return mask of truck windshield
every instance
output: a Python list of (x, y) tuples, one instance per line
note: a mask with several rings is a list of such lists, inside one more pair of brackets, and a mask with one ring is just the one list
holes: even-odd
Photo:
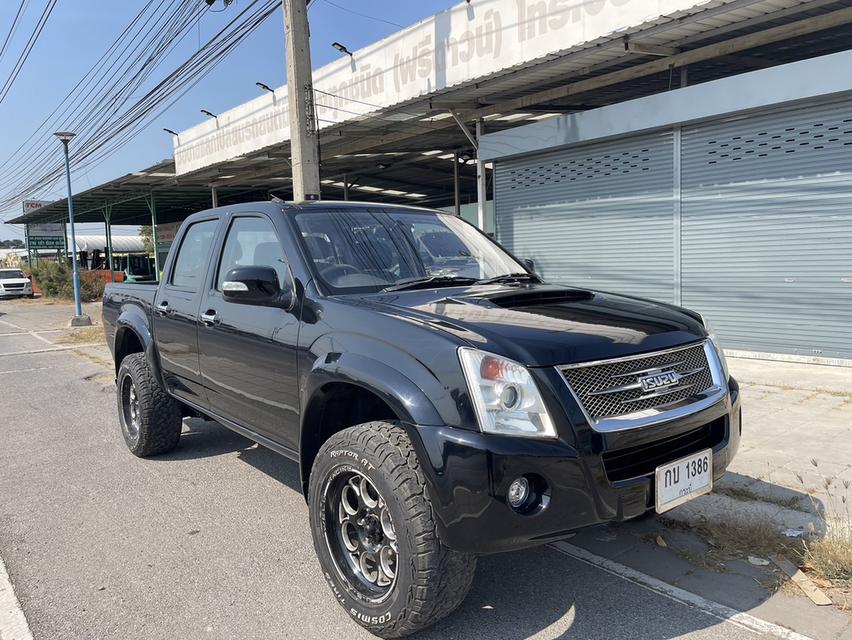
[(453, 215), (416, 210), (386, 210), (378, 209), (345, 209), (300, 213), (295, 217), (302, 243), (321, 280), (336, 293), (348, 293), (377, 291), (391, 287), (402, 288), (408, 283), (428, 279), (430, 286), (446, 286), (526, 272), (523, 266), (474, 227)]
[(3, 270), (0, 270), (0, 280), (11, 279), (21, 279), (26, 277), (22, 271), (13, 269), (7, 269)]

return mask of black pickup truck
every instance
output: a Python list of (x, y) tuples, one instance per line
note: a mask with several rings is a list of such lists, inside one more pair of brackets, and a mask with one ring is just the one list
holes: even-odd
[(188, 217), (175, 240), (160, 283), (107, 285), (103, 309), (106, 336), (115, 358), (119, 423), (128, 448), (139, 457), (164, 454), (178, 445), (184, 416), (204, 415), (298, 462), (309, 510), (314, 546), (327, 581), (338, 600), (356, 621), (382, 637), (401, 637), (428, 626), (460, 605), (471, 583), (478, 554), (518, 549), (564, 538), (580, 527), (663, 511), (709, 491), (731, 461), (742, 435), (739, 391), (709, 326), (697, 313), (659, 302), (542, 282), (528, 263), (515, 258), (477, 229), (453, 215), (424, 209), (377, 204), (321, 202), (298, 205), (264, 202), (207, 210)]

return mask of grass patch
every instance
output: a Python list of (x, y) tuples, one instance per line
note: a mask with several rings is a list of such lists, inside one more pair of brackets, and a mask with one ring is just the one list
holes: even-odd
[(723, 495), (742, 501), (754, 501), (770, 503), (786, 509), (803, 511), (799, 498), (792, 496), (785, 498), (774, 496), (759, 494), (743, 487), (715, 487), (713, 492)]
[(733, 557), (745, 558), (750, 555), (766, 558), (772, 555), (778, 555), (787, 557), (797, 555), (801, 552), (802, 544), (801, 539), (789, 538), (783, 536), (775, 525), (767, 521), (735, 519), (723, 521), (711, 521), (700, 525), (699, 529), (709, 544), (718, 549), (723, 553)]
[[(811, 495), (812, 511), (803, 509), (799, 498), (768, 498), (746, 488), (734, 487), (716, 488), (718, 493), (743, 501), (763, 501), (813, 514), (822, 524), (815, 529), (823, 533), (821, 538), (812, 533), (801, 538), (788, 538), (779, 531), (777, 524), (768, 519), (746, 519), (733, 513), (725, 520), (706, 521), (688, 526), (703, 537), (712, 550), (718, 552), (720, 558), (736, 558), (746, 560), (750, 555), (767, 559), (776, 556), (788, 559), (806, 573), (816, 585), (828, 593), (834, 602), (843, 608), (849, 605), (852, 592), (852, 480), (829, 475), (821, 478), (820, 503)], [(804, 478), (795, 471), (793, 473), (801, 486), (807, 490)], [(683, 525), (661, 517), (664, 525), (677, 527)], [(788, 589), (787, 578), (778, 574), (779, 585)], [(810, 463), (816, 470), (820, 468), (819, 460), (813, 458)]]
[(805, 563), (805, 569), (812, 572), (846, 588), (852, 588), (852, 535), (848, 532), (836, 532), (830, 532), (824, 538), (805, 543), (802, 558)]
[(92, 326), (71, 330), (63, 335), (57, 340), (57, 344), (71, 345), (78, 344), (100, 343), (105, 341), (103, 326)]
[(720, 559), (745, 559), (749, 556), (759, 556), (765, 558), (774, 554), (790, 557), (798, 557), (802, 549), (802, 539), (790, 538), (782, 535), (775, 524), (767, 520), (746, 519), (733, 516), (724, 520), (710, 520), (687, 524), (663, 517), (659, 522), (670, 528), (690, 530), (698, 535), (718, 554)]

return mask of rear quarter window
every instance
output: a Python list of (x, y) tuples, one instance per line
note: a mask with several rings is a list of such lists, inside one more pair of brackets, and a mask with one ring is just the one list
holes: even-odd
[(218, 220), (207, 220), (190, 225), (181, 242), (172, 272), (170, 283), (174, 286), (198, 291), (206, 271), (218, 223)]

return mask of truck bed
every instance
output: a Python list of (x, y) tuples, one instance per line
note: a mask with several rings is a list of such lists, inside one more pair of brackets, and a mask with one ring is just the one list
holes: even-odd
[(145, 323), (150, 329), (151, 323), (153, 306), (159, 283), (157, 280), (148, 282), (122, 283), (110, 283), (105, 286), (103, 304), (103, 321), (107, 342), (111, 349), (114, 349), (116, 326), (118, 318), (122, 312), (130, 307), (136, 307), (145, 318)]

